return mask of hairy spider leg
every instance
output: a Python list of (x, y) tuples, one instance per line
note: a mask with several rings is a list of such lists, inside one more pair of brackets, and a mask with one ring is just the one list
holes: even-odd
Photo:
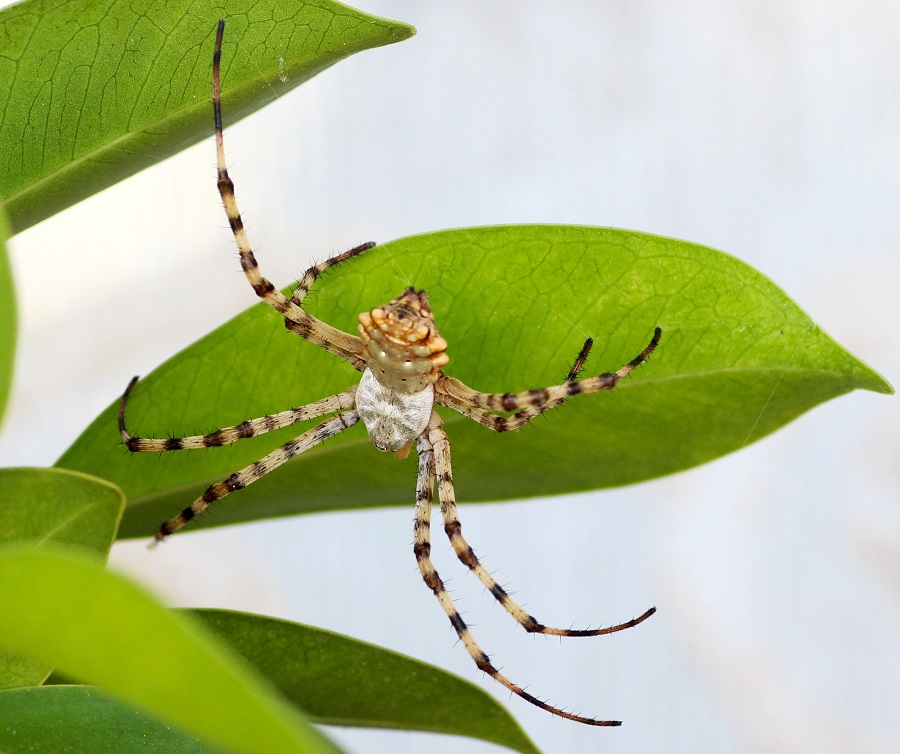
[(464, 620), (461, 616), (431, 560), (430, 523), (434, 483), (437, 478), (439, 495), (443, 498), (442, 479), (450, 477), (449, 458), (436, 449), (448, 443), (439, 416), (433, 411), (427, 430), (418, 438), (417, 447), (419, 458), (414, 530), (414, 552), (422, 578), (437, 598), (460, 640), (478, 668), (512, 692), (526, 701), (556, 716), (594, 726), (621, 726), (621, 721), (605, 721), (573, 714), (540, 700), (499, 672), (475, 640)]
[(300, 306), (314, 283), (323, 273), (339, 264), (375, 247), (375, 242), (366, 242), (347, 251), (334, 256), (309, 268), (299, 280), (291, 298), (292, 302)]
[(280, 466), (292, 458), (336, 435), (357, 422), (359, 417), (355, 410), (342, 412), (293, 439), (257, 461), (234, 473), (226, 479), (210, 486), (184, 510), (164, 523), (155, 536), (155, 541), (159, 542), (179, 530), (213, 503), (222, 499), (231, 493), (243, 489)]
[(354, 408), (356, 387), (342, 393), (308, 404), (271, 415), (245, 421), (238, 425), (228, 427), (203, 435), (163, 438), (140, 438), (129, 433), (126, 426), (126, 410), (128, 399), (139, 378), (135, 376), (130, 382), (121, 398), (118, 419), (119, 431), (125, 445), (133, 452), (155, 452), (218, 447), (234, 443), (241, 439), (257, 436), (307, 420), (313, 419), (331, 413)]
[(440, 421), (432, 419), (429, 428), (435, 459), (435, 463), (444, 528), (458, 559), (473, 573), (504, 608), (527, 632), (568, 637), (588, 637), (614, 633), (637, 625), (655, 613), (655, 608), (651, 608), (637, 618), (613, 626), (596, 629), (562, 629), (544, 625), (522, 608), (480, 563), (473, 549), (463, 536), (461, 523), (459, 519), (453, 482), (449, 441)]
[[(459, 399), (445, 393), (438, 392), (435, 397), (437, 403), (453, 410), (497, 432), (513, 431), (528, 423), (534, 418), (555, 408), (563, 403), (567, 395), (563, 395), (541, 406), (528, 406), (510, 417), (503, 417), (476, 406), (470, 405)], [(568, 385), (575, 381), (580, 373), (593, 345), (593, 338), (587, 338), (566, 377), (564, 384)]]
[[(367, 242), (335, 256), (309, 268), (298, 282), (290, 301), (299, 307), (317, 278), (327, 270), (374, 247), (375, 242)], [(305, 324), (297, 323), (288, 316), (284, 316), (284, 321), (287, 328), (302, 337), (308, 339), (306, 334), (308, 329)], [(363, 372), (367, 365), (364, 359), (355, 354), (348, 354), (343, 357), (359, 372)]]
[(613, 388), (639, 365), (646, 361), (659, 344), (662, 330), (656, 326), (652, 340), (641, 353), (614, 373), (604, 373), (597, 376), (553, 386), (516, 393), (485, 393), (472, 389), (457, 379), (444, 376), (435, 384), (436, 401), (440, 403), (443, 396), (447, 395), (467, 405), (495, 411), (515, 411), (531, 407), (538, 408), (554, 402), (558, 403), (569, 396), (592, 393)]
[(213, 101), (217, 162), (218, 188), (238, 249), (242, 268), (255, 293), (264, 301), (292, 323), (290, 329), (305, 339), (350, 362), (355, 368), (360, 369), (363, 347), (360, 339), (323, 322), (304, 310), (295, 302), (286, 298), (270, 281), (261, 274), (246, 233), (235, 197), (234, 185), (229, 176), (225, 160), (221, 100), (220, 68), (223, 36), (225, 23), (223, 18), (218, 24), (213, 59)]

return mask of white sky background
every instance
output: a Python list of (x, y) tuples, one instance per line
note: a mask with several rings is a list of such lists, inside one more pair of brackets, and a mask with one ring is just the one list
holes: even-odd
[[(900, 263), (900, 7), (887, 2), (654, 2), (650, 0), (540, 3), (463, 1), (432, 3), (366, 0), (364, 10), (414, 23), (416, 38), (347, 60), (226, 132), (226, 146), (242, 211), (264, 272), (282, 286), (316, 260), (360, 242), (450, 227), (513, 222), (558, 222), (624, 227), (692, 240), (730, 252), (770, 276), (841, 343), (896, 383), (900, 380)], [(820, 407), (759, 444), (702, 468), (630, 489), (502, 505), (461, 506), (464, 527), (476, 550), (541, 620), (564, 625), (609, 624), (657, 605), (660, 612), (643, 626), (618, 636), (562, 642), (524, 636), (439, 541), (434, 552), (481, 644), (513, 679), (574, 710), (626, 721), (620, 730), (593, 729), (557, 720), (508, 694), (476, 670), (414, 567), (410, 508), (300, 517), (181, 536), (150, 554), (140, 542), (116, 545), (111, 561), (154, 585), (174, 603), (255, 610), (344, 632), (446, 667), (496, 693), (545, 752), (890, 752), (900, 737), (900, 406), (896, 398), (858, 392)], [(215, 186), (211, 139), (22, 234), (10, 244), (22, 312), (14, 399), (0, 443), (2, 465), (49, 465), (128, 382), (256, 300), (241, 275)], [(500, 752), (492, 745), (428, 735), (333, 729), (333, 734), (353, 752)]]

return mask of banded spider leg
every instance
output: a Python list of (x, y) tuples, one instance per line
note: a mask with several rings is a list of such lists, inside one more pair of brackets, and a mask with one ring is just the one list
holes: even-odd
[(178, 531), (210, 505), (231, 493), (243, 489), (296, 456), (334, 436), (358, 422), (359, 417), (355, 410), (355, 388), (310, 404), (245, 422), (207, 434), (175, 438), (138, 438), (127, 431), (125, 415), (129, 396), (139, 378), (134, 376), (121, 397), (118, 419), (119, 432), (126, 447), (133, 452), (154, 452), (215, 447), (231, 444), (241, 439), (257, 436), (303, 421), (336, 412), (335, 416), (291, 440), (252, 464), (232, 474), (226, 479), (210, 486), (187, 507), (161, 525), (154, 538), (155, 544)]
[[(661, 328), (656, 327), (652, 339), (640, 354), (615, 372), (608, 372), (581, 380), (576, 379), (593, 345), (593, 340), (588, 338), (563, 384), (516, 393), (486, 393), (472, 389), (459, 380), (442, 374), (435, 386), (435, 402), (452, 409), (498, 432), (515, 430), (532, 420), (536, 416), (557, 407), (570, 396), (593, 393), (612, 389), (638, 366), (647, 361), (658, 345), (662, 334)], [(497, 416), (494, 411), (519, 412), (510, 417)]]
[(593, 726), (619, 726), (622, 721), (602, 720), (574, 714), (546, 702), (531, 694), (499, 671), (473, 637), (465, 621), (461, 616), (431, 560), (430, 523), (434, 483), (437, 482), (445, 530), (459, 559), (473, 571), (496, 598), (527, 631), (563, 636), (591, 636), (614, 632), (639, 624), (656, 610), (650, 610), (639, 618), (613, 627), (591, 631), (575, 631), (544, 627), (517, 605), (483, 567), (468, 544), (463, 538), (457, 513), (452, 478), (449, 443), (440, 417), (433, 411), (427, 428), (417, 440), (419, 461), (414, 530), (414, 552), (422, 578), (435, 595), (462, 643), (478, 668), (522, 699), (558, 717)]
[[(587, 339), (562, 385), (515, 394), (486, 394), (472, 390), (456, 379), (444, 377), (437, 385), (435, 402), (457, 411), (497, 432), (515, 430), (532, 420), (535, 416), (559, 406), (569, 395), (611, 389), (637, 366), (646, 360), (657, 345), (661, 332), (658, 327), (653, 338), (644, 351), (615, 373), (607, 373), (580, 381), (576, 380), (593, 345), (592, 338)], [(450, 468), (450, 445), (441, 427), (442, 440), (435, 444), (442, 511), (446, 533), (459, 560), (473, 572), (484, 586), (528, 633), (577, 637), (597, 636), (612, 633), (636, 626), (654, 614), (656, 609), (652, 607), (636, 618), (608, 627), (596, 629), (561, 629), (543, 625), (516, 603), (506, 591), (480, 563), (473, 550), (463, 536), (458, 516)], [(507, 411), (519, 409), (512, 417), (502, 417), (488, 411), (484, 407)], [(441, 392), (449, 382), (455, 394)]]
[(610, 390), (651, 355), (662, 335), (659, 327), (643, 351), (619, 370), (579, 380), (579, 375), (594, 342), (588, 337), (562, 384), (518, 393), (484, 393), (442, 372), (449, 361), (447, 341), (439, 335), (426, 293), (410, 287), (390, 302), (359, 315), (359, 336), (345, 333), (320, 320), (301, 307), (311, 287), (323, 272), (372, 248), (373, 243), (365, 243), (307, 269), (290, 298), (281, 293), (261, 272), (245, 231), (225, 161), (222, 122), (220, 70), (224, 21), (219, 21), (213, 58), (213, 92), (218, 188), (239, 253), (242, 268), (256, 295), (281, 315), (290, 331), (350, 363), (362, 375), (357, 385), (319, 401), (202, 435), (163, 439), (135, 437), (128, 431), (125, 418), (127, 403), (138, 378), (132, 379), (121, 399), (117, 425), (124, 444), (133, 452), (155, 452), (221, 446), (308, 420), (330, 415), (326, 420), (225, 479), (210, 486), (184, 510), (161, 525), (155, 536), (155, 543), (177, 531), (213, 503), (253, 483), (282, 464), (362, 420), (372, 444), (403, 459), (415, 443), (419, 456), (416, 503), (414, 551), (421, 575), (438, 600), (470, 656), (481, 669), (519, 697), (559, 717), (594, 726), (613, 726), (621, 723), (575, 715), (538, 699), (500, 673), (475, 641), (431, 561), (430, 522), (435, 484), (438, 492), (445, 531), (457, 557), (527, 632), (561, 636), (595, 636), (620, 631), (641, 623), (656, 611), (653, 607), (635, 619), (605, 628), (573, 630), (546, 626), (524, 610), (481, 564), (462, 533), (455, 498), (449, 443), (442, 421), (433, 407), (440, 404), (497, 432), (516, 430), (575, 395)]

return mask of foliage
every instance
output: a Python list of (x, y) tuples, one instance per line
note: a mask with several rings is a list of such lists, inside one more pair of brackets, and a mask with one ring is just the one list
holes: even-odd
[[(611, 393), (577, 401), (547, 417), (540, 428), (500, 437), (449, 414), (460, 496), (468, 500), (501, 499), (622, 485), (681, 470), (729, 453), (770, 433), (816, 405), (857, 388), (891, 393), (887, 382), (825, 335), (775, 284), (735, 258), (698, 245), (627, 231), (580, 227), (520, 226), (448, 231), (394, 241), (334, 272), (309, 303), (314, 314), (348, 331), (355, 313), (382, 303), (410, 283), (428, 290), (442, 333), (451, 344), (451, 374), (482, 390), (518, 390), (558, 382), (588, 334), (596, 338), (588, 372), (611, 370), (639, 353), (658, 324), (664, 337), (650, 364)], [(522, 752), (537, 751), (510, 715), (481, 689), (429, 665), (320, 629), (242, 613), (168, 610), (140, 587), (102, 567), (113, 537), (146, 536), (193, 494), (281, 444), (290, 430), (246, 441), (215, 453), (133, 456), (121, 453), (113, 401), (51, 469), (0, 470), (0, 748), (4, 751), (338, 751), (312, 723), (398, 728), (476, 737)], [(20, 230), (212, 133), (208, 90), (213, 28), (221, 14), (228, 17), (223, 93), (231, 123), (355, 51), (406, 39), (414, 30), (323, 0), (207, 2), (76, 2), (57, 4), (29, 0), (0, 12), (0, 154), (0, 187), (14, 230)], [(229, 425), (319, 398), (350, 386), (356, 373), (337, 359), (285, 333), (277, 315), (259, 304), (161, 365), (134, 392), (129, 423), (144, 436), (175, 426)], [(413, 469), (373, 450), (358, 427), (247, 489), (237, 503), (198, 523), (210, 525), (343, 508), (410, 503)], [(0, 247), (0, 414), (4, 408), (14, 361), (15, 297), (5, 252)]]
[(11, 270), (5, 248), (5, 243), (7, 235), (6, 220), (0, 209), (0, 423), (2, 421), (12, 381), (16, 336), (16, 304)]
[(120, 0), (79, 0), (63, 3), (29, 0), (0, 11), (0, 38), (4, 48), (0, 61), (0, 154), (17, 158), (0, 160), (0, 196), (15, 233), (211, 135), (210, 70), (215, 23), (225, 15), (230, 28), (223, 52), (224, 99), (228, 102), (228, 121), (232, 124), (354, 52), (403, 40), (414, 33), (412, 27), (367, 15), (329, 0), (265, 0), (224, 4), (213, 0), (174, 0), (166, 3)]
[[(663, 328), (661, 345), (648, 364), (610, 394), (579, 399), (533, 427), (498, 438), (487, 436), (483, 427), (449, 412), (458, 493), (466, 502), (536, 496), (634, 483), (706, 462), (763, 437), (815, 405), (856, 388), (888, 390), (883, 380), (833, 341), (771, 281), (733, 257), (693, 244), (626, 231), (584, 227), (520, 226), (449, 231), (399, 240), (377, 248), (330, 275), (307, 306), (315, 315), (352, 332), (355, 313), (385, 303), (408, 283), (395, 270), (410, 270), (409, 278), (428, 292), (442, 334), (451, 345), (448, 372), (476, 388), (491, 391), (518, 391), (560, 382), (588, 333), (597, 338), (586, 368), (590, 374), (611, 370), (633, 358), (648, 342), (657, 323)], [(137, 385), (129, 406), (129, 429), (143, 436), (158, 436), (176, 420), (185, 428), (208, 426), (211, 419), (226, 426), (345, 390), (356, 378), (353, 368), (316, 347), (286, 335), (278, 314), (261, 304), (236, 317), (165, 363)], [(151, 536), (170, 511), (180, 508), (207, 485), (256, 460), (298, 432), (296, 427), (254, 438), (215, 453), (128, 457), (117, 444), (116, 400), (58, 461), (60, 466), (102, 475), (123, 487), (129, 501), (120, 536)], [(388, 455), (373, 454), (360, 425), (241, 492), (240, 504), (224, 503), (196, 525), (211, 525), (312, 511), (408, 503), (414, 472)]]

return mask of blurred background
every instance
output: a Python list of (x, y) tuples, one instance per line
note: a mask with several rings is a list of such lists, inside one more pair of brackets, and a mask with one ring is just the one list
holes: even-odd
[[(413, 23), (419, 34), (405, 43), (357, 55), (226, 131), (226, 147), (245, 221), (265, 273), (280, 286), (298, 277), (309, 263), (368, 239), (383, 241), (423, 231), (482, 224), (547, 222), (618, 226), (677, 237), (729, 251), (774, 279), (832, 336), (896, 384), (900, 381), (900, 261), (900, 6), (878, 0), (611, 1), (403, 3), (398, 0), (359, 0), (363, 10)], [(544, 752), (894, 752), (900, 739), (900, 410), (897, 398), (857, 392), (814, 410), (772, 437), (707, 466), (624, 490), (461, 508), (465, 532), (486, 564), (544, 622), (569, 626), (618, 622), (656, 605), (660, 612), (640, 628), (611, 637), (565, 641), (524, 636), (438, 540), (433, 554), (479, 641), (514, 680), (575, 711), (626, 721), (621, 730), (592, 729), (552, 717), (513, 697), (476, 670), (417, 572), (411, 548), (412, 476), (409, 507), (303, 517), (187, 534), (150, 553), (142, 541), (116, 544), (110, 561), (155, 588), (172, 604), (253, 610), (343, 632), (443, 666), (501, 698)], [(239, 268), (215, 185), (211, 139), (13, 238), (11, 248), (21, 310), (19, 353), (11, 408), (0, 442), (1, 465), (50, 465), (135, 374), (145, 374), (168, 356), (256, 301)], [(427, 734), (329, 729), (353, 752), (500, 752), (490, 744)]]

